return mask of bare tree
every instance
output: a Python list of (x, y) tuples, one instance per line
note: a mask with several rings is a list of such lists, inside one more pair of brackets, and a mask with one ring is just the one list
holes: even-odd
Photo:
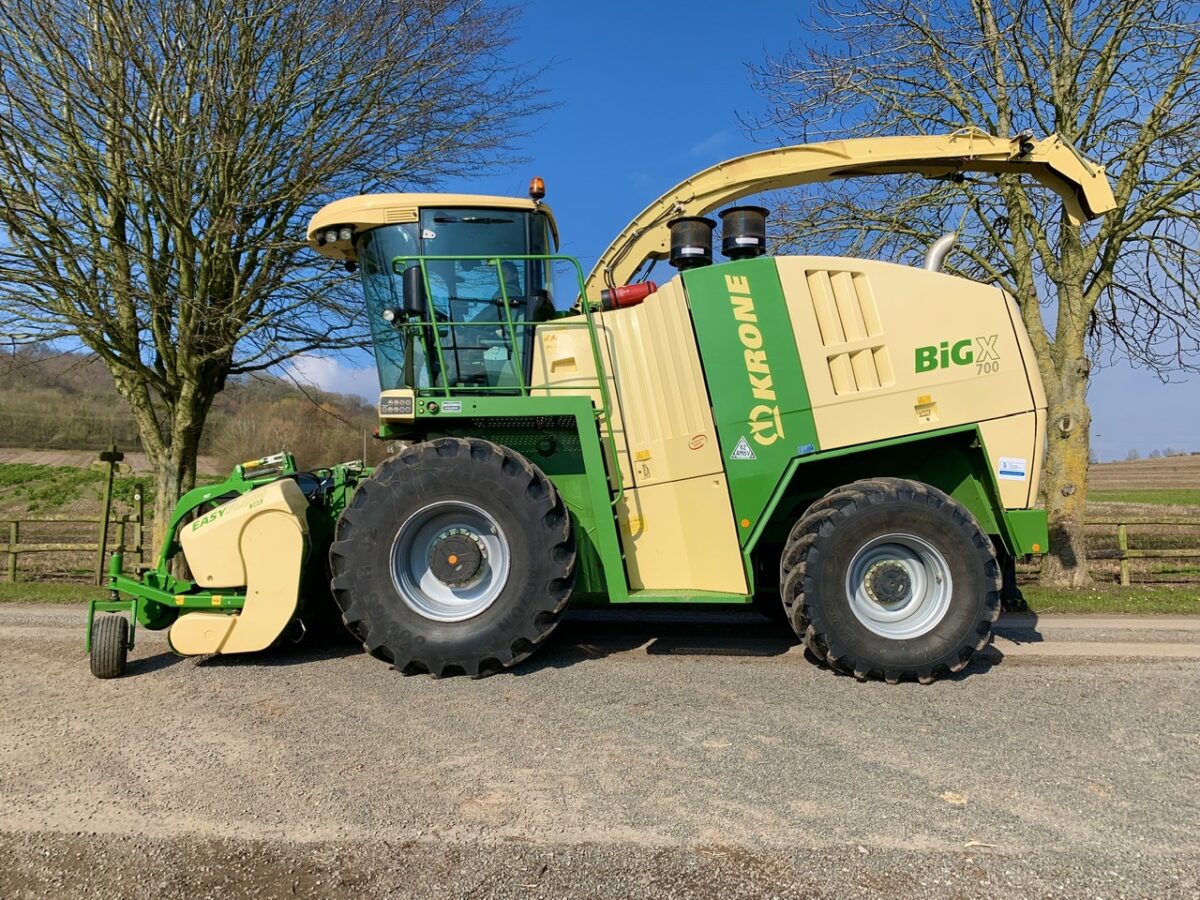
[(195, 481), (197, 445), (213, 399), (230, 375), (263, 370), (310, 349), (344, 346), (362, 338), (357, 305), (342, 297), (334, 279), (303, 247), (304, 226), (315, 206), (336, 196), (382, 189), (407, 189), (496, 162), (525, 116), (539, 109), (534, 73), (504, 61), (516, 11), (474, 0), (373, 0), (357, 3), (281, 0), (5, 0), (0, 10), (0, 326), (6, 341), (77, 340), (104, 360), (135, 417), (143, 445), (157, 471), (156, 537), (161, 538), (173, 501)]
[(1042, 570), (1046, 582), (1080, 586), (1088, 581), (1083, 531), (1090, 425), (1086, 394), (1092, 364), (1123, 357), (1161, 373), (1195, 367), (1200, 321), (1197, 303), (1200, 173), (1195, 151), (1200, 144), (1200, 4), (1175, 0), (955, 0), (937, 5), (912, 0), (822, 4), (809, 25), (810, 45), (751, 68), (757, 87), (771, 102), (772, 114), (751, 124), (778, 139), (815, 140), (830, 136), (943, 133), (968, 125), (1010, 138), (1025, 129), (1062, 135), (1087, 157), (1104, 163), (1114, 181), (1117, 208), (1097, 224), (1071, 225), (1054, 200), (1007, 175), (987, 184), (967, 180), (935, 183), (912, 177), (876, 183), (854, 182), (793, 197), (786, 218), (789, 239), (809, 247), (818, 240), (851, 254), (896, 257), (921, 250), (942, 231), (959, 230), (962, 236), (953, 260), (959, 273), (1000, 285), (1016, 298), (1036, 349), (1049, 403), (1049, 443), (1043, 483), (1053, 549)]

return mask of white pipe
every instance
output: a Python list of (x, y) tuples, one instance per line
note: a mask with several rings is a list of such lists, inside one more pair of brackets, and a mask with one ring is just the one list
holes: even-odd
[(941, 271), (944, 260), (957, 240), (958, 235), (957, 231), (952, 231), (945, 234), (935, 241), (928, 249), (923, 262), (923, 268), (928, 271)]

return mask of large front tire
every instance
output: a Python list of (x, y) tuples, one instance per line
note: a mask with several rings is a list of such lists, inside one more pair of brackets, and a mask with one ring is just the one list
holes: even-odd
[(536, 466), (514, 451), (484, 440), (445, 438), (415, 444), (385, 462), (360, 486), (339, 521), (330, 552), (333, 594), (346, 624), (368, 651), (406, 673), (489, 675), (520, 662), (542, 643), (556, 626), (569, 599), (575, 578), (576, 551), (570, 518), (553, 484)]
[(986, 644), (1000, 609), (1001, 572), (991, 541), (967, 509), (937, 488), (914, 481), (881, 477), (838, 488), (811, 506), (793, 527), (781, 559), (780, 573), (783, 601), (793, 628), (819, 660), (861, 679), (881, 678), (889, 682), (914, 679), (924, 683), (963, 669), (974, 652)]

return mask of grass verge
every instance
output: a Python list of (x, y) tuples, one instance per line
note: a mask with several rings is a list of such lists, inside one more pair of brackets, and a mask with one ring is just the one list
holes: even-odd
[(1072, 590), (1048, 588), (1037, 585), (1022, 586), (1022, 592), (1031, 610), (1036, 613), (1115, 614), (1200, 614), (1200, 585), (1135, 585), (1128, 587), (1113, 585), (1096, 585), (1083, 590)]
[(1200, 506), (1200, 489), (1178, 488), (1180, 489), (1142, 489), (1120, 490), (1089, 490), (1088, 495), (1089, 502), (1101, 503), (1105, 502), (1150, 505), (1171, 505)]
[(43, 582), (18, 582), (14, 583), (2, 582), (0, 586), (0, 603), (11, 602), (38, 603), (81, 603), (93, 598), (103, 598), (106, 592), (94, 585), (69, 583)]

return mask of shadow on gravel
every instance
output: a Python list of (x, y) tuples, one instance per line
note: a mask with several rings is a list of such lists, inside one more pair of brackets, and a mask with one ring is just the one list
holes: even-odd
[(1010, 641), (1019, 644), (1040, 643), (1044, 641), (1044, 636), (1037, 630), (1038, 616), (1033, 612), (1024, 612), (1020, 613), (1003, 613), (993, 627), (993, 633)]
[(973, 672), (979, 672), (1003, 663), (1006, 658), (1002, 649), (994, 641), (998, 637), (1014, 644), (1034, 644), (1044, 642), (1045, 638), (1037, 628), (1038, 616), (1033, 612), (1005, 612), (993, 626), (992, 639), (981, 651), (976, 653), (968, 667), (953, 677), (958, 678)]
[(296, 644), (287, 643), (256, 653), (221, 655), (198, 658), (195, 663), (199, 667), (230, 668), (251, 667), (278, 667), (300, 665), (364, 654), (361, 644), (355, 642), (347, 632), (343, 635), (332, 636), (315, 641)]
[(172, 666), (186, 659), (168, 651), (152, 656), (128, 660), (123, 678), (127, 678), (154, 673)]
[(586, 661), (644, 648), (647, 655), (768, 657), (785, 655), (798, 643), (787, 625), (770, 622), (753, 612), (720, 612), (672, 609), (615, 611), (583, 610), (570, 613), (536, 654), (512, 671), (517, 676), (532, 674), (548, 668), (564, 668)]

